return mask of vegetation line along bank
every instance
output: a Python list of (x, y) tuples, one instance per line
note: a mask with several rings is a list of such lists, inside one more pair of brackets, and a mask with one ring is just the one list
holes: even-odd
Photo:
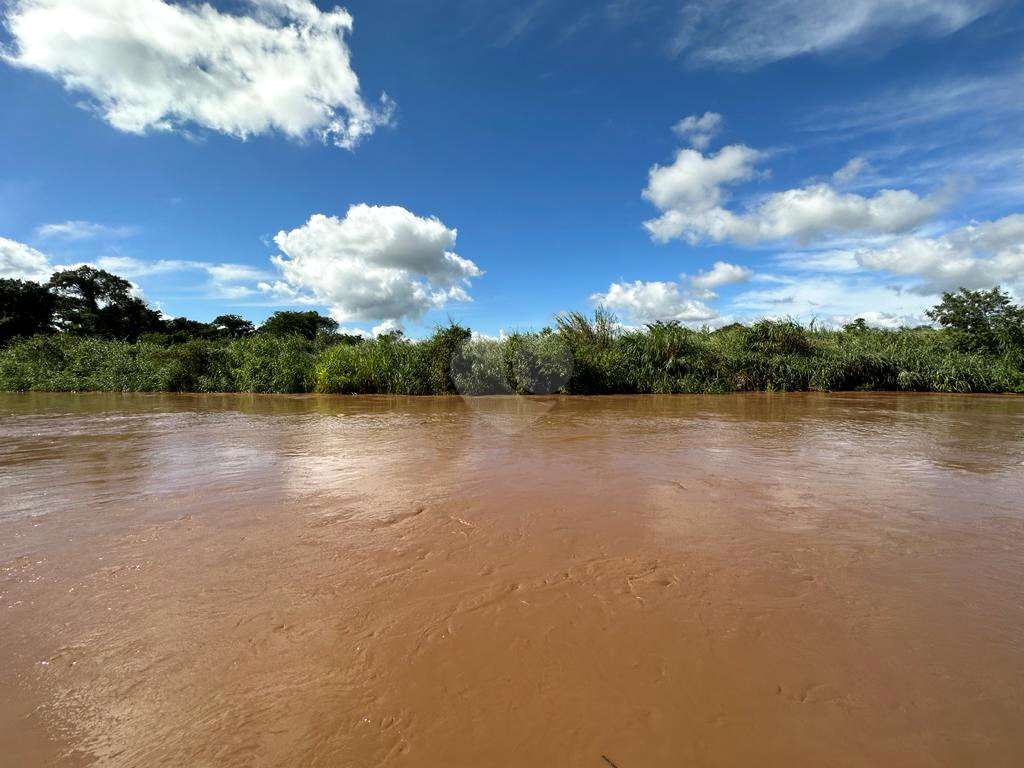
[(550, 392), (549, 382), (557, 382), (557, 391), (569, 394), (721, 392), (760, 390), (894, 390), (948, 392), (1024, 392), (1024, 311), (1000, 290), (948, 292), (928, 316), (940, 326), (879, 330), (858, 319), (839, 330), (802, 326), (788, 319), (696, 331), (672, 322), (656, 322), (641, 330), (623, 330), (612, 314), (600, 308), (591, 317), (576, 312), (556, 315), (554, 326), (537, 333), (514, 333), (503, 339), (474, 338), (468, 329), (455, 324), (437, 329), (429, 338), (412, 342), (396, 332), (370, 339), (337, 333), (337, 323), (314, 312), (278, 312), (257, 328), (239, 316), (225, 314), (206, 324), (181, 318), (166, 320), (131, 293), (131, 285), (121, 278), (88, 266), (55, 274), (47, 285), (0, 279), (0, 389), (65, 391), (296, 392), (424, 394), (474, 394)]

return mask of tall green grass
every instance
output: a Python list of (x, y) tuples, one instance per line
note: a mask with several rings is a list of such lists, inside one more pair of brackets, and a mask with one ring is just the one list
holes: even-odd
[(569, 394), (722, 392), (764, 390), (987, 392), (1024, 392), (1024, 349), (1011, 349), (999, 354), (967, 351), (946, 331), (923, 328), (892, 331), (850, 326), (842, 330), (803, 327), (790, 321), (762, 321), (750, 326), (733, 325), (722, 329), (695, 331), (669, 322), (623, 333), (611, 314), (599, 311), (593, 318), (577, 313), (557, 316), (555, 329), (537, 333), (518, 333), (502, 340), (472, 339), (468, 329), (452, 324), (417, 342), (389, 335), (355, 344), (257, 334), (236, 340), (196, 340), (181, 344), (135, 343), (58, 335), (18, 339), (0, 350), (0, 389), (70, 391), (322, 392), (326, 393), (449, 394), (547, 393), (554, 389)]

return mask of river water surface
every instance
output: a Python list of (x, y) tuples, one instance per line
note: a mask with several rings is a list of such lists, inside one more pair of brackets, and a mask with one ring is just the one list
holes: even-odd
[(1024, 398), (971, 396), (823, 394), (477, 400), (292, 396), (0, 394), (0, 755), (11, 766), (321, 766), (679, 768), (686, 766), (1019, 766), (1024, 750)]

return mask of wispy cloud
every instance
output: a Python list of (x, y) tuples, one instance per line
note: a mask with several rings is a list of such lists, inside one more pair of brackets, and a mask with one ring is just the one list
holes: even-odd
[(511, 17), (504, 31), (495, 43), (497, 47), (502, 48), (507, 47), (524, 35), (532, 26), (536, 24), (542, 13), (548, 5), (548, 0), (537, 0), (524, 9), (511, 9)]
[(24, 243), (0, 237), (0, 277), (45, 282), (55, 272), (88, 264), (132, 280), (177, 274), (204, 273), (207, 279), (198, 286), (209, 298), (235, 298), (258, 294), (257, 282), (273, 279), (272, 271), (244, 264), (165, 259), (149, 260), (120, 255), (101, 256), (73, 263), (59, 263), (49, 255)]
[(103, 256), (92, 261), (96, 266), (124, 277), (136, 279), (178, 273), (205, 273), (207, 280), (202, 286), (208, 296), (233, 299), (260, 293), (256, 284), (273, 278), (271, 270), (235, 263), (217, 263), (194, 260), (145, 260), (123, 256)]
[(945, 35), (960, 29), (988, 13), (1002, 3), (998, 0), (842, 0), (703, 0), (699, 2), (685, 2), (677, 9), (677, 30), (670, 44), (670, 51), (695, 63), (741, 67), (753, 67), (809, 53), (823, 53), (861, 45), (876, 51), (908, 37)]
[(700, 116), (695, 115), (684, 118), (673, 126), (673, 132), (681, 139), (687, 142), (696, 149), (703, 150), (707, 148), (712, 140), (721, 129), (722, 117), (719, 113), (707, 112)]
[(969, 124), (988, 124), (1002, 121), (1005, 117), (1024, 114), (1024, 61), (1015, 60), (995, 71), (936, 78), (929, 82), (893, 89), (879, 95), (852, 103), (829, 106), (807, 119), (803, 127), (809, 131), (818, 131), (835, 136), (837, 132), (842, 136), (870, 133), (890, 133), (896, 130), (930, 125)]
[(125, 238), (135, 236), (141, 231), (138, 226), (132, 225), (111, 226), (82, 220), (71, 220), (61, 223), (57, 223), (42, 225), (35, 230), (38, 238), (76, 241), (97, 238)]
[(847, 144), (861, 147), (865, 163), (847, 183), (855, 186), (868, 183), (934, 185), (955, 178), (962, 187), (973, 184), (972, 197), (981, 201), (1018, 203), (1024, 199), (1024, 152), (1016, 128), (1024, 118), (1024, 61), (1015, 58), (994, 70), (952, 77), (939, 77), (910, 86), (893, 88), (871, 98), (826, 106), (796, 123), (802, 146)]
[(923, 313), (935, 303), (933, 298), (900, 290), (899, 286), (880, 281), (876, 276), (852, 275), (816, 275), (797, 278), (776, 278), (776, 285), (744, 291), (731, 299), (730, 308), (739, 318), (793, 318), (803, 322), (814, 321), (825, 326), (839, 326), (861, 316), (873, 325), (885, 327), (913, 326), (929, 322)]

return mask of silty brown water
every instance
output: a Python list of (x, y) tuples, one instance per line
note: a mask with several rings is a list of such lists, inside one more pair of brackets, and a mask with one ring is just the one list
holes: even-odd
[(576, 766), (634, 768), (693, 766), (1019, 765), (1024, 749), (1024, 400), (1006, 397), (805, 394), (561, 399), (544, 401), (257, 396), (0, 394), (0, 748), (7, 766)]

